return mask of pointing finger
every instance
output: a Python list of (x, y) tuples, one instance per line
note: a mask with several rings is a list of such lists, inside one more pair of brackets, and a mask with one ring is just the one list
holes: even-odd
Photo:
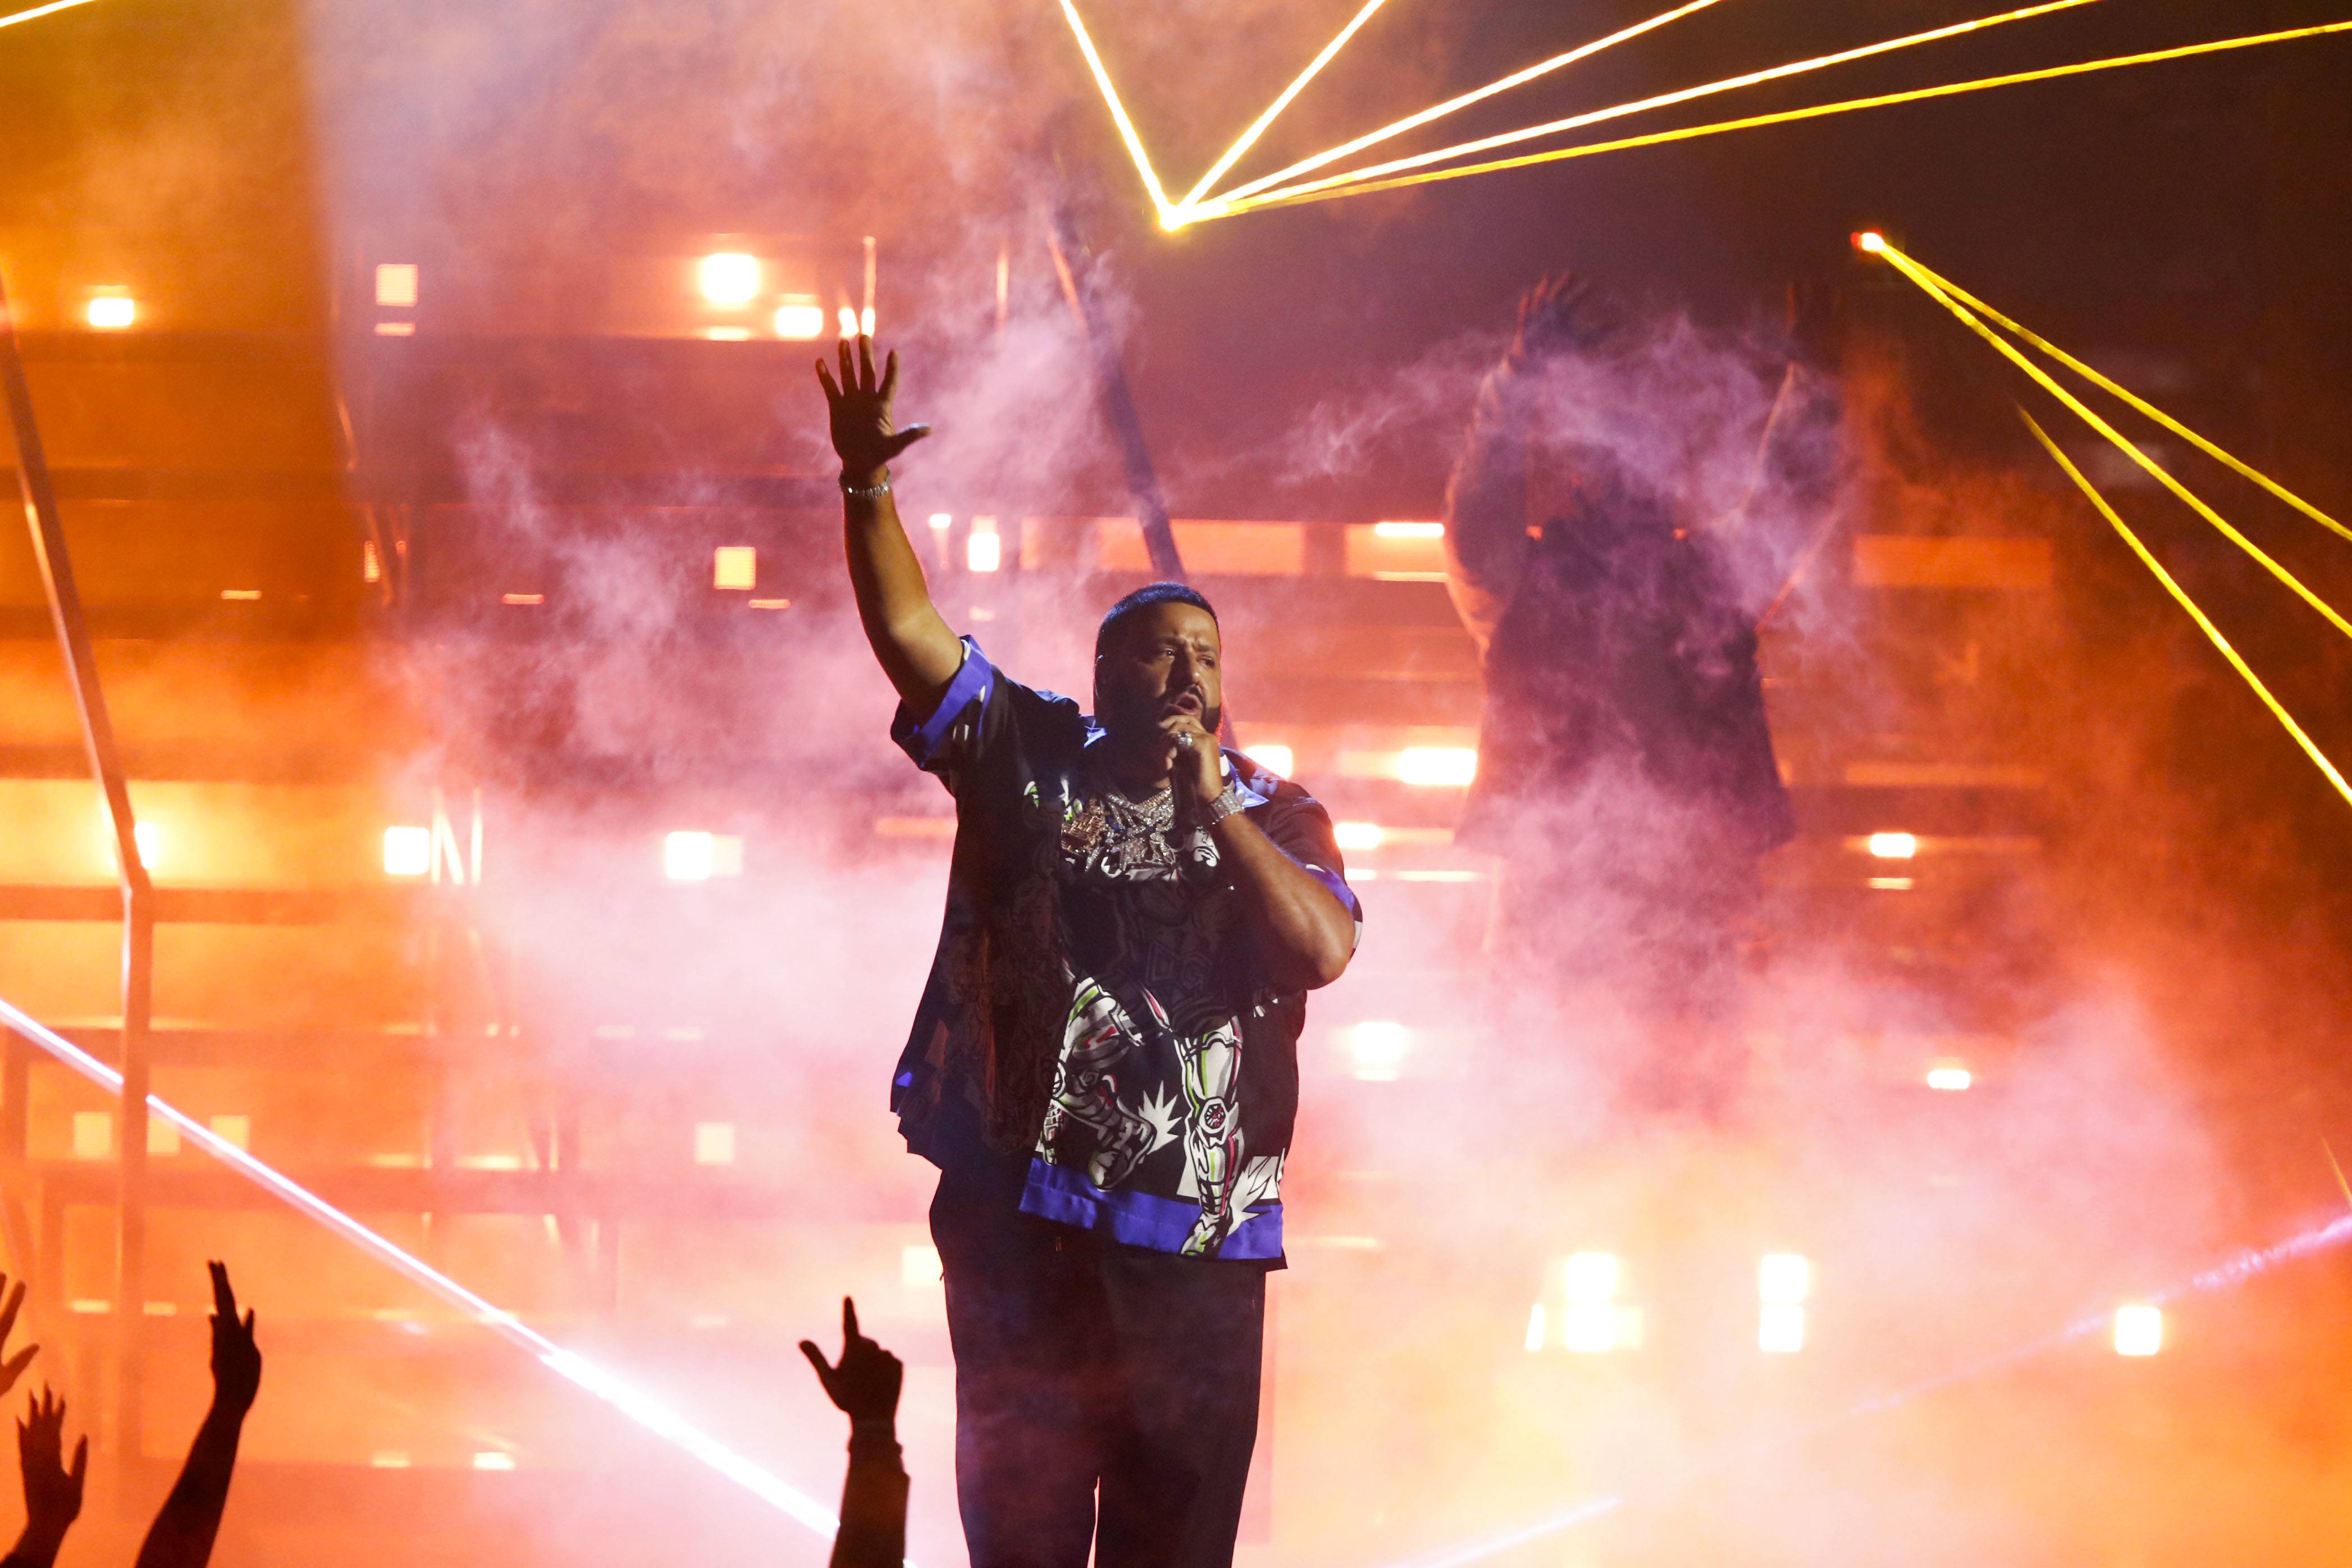
[(843, 1305), (843, 1322), (845, 1355), (847, 1342), (853, 1342), (860, 1337), (854, 1301), (845, 1295)]

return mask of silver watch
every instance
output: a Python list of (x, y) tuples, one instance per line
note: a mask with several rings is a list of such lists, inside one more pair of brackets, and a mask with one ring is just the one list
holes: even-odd
[(1203, 826), (1213, 827), (1244, 810), (1251, 803), (1252, 796), (1236, 782), (1230, 784), (1203, 809)]

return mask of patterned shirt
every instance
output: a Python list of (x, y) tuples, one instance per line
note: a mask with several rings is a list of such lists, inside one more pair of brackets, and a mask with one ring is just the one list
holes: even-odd
[[(898, 710), (892, 737), (955, 795), (959, 819), (942, 936), (912, 1034), (896, 1073), (892, 1103), (911, 1149), (944, 1167), (989, 1154), (1029, 1161), (1022, 1209), (1151, 1249), (1223, 1259), (1279, 1260), (1282, 1250), (1280, 1186), (1295, 1117), (1305, 994), (1273, 981), (1208, 831), (1177, 821), (1172, 793), (1131, 801), (1108, 779), (1102, 733), (1072, 701), (1006, 679), (968, 639), (963, 664), (932, 714)], [(1325, 810), (1301, 789), (1230, 750), (1223, 770), (1248, 797), (1247, 818), (1360, 915)]]

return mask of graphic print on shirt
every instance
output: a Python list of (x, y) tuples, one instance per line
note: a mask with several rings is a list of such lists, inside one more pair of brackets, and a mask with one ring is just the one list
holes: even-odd
[(1152, 1123), (1119, 1103), (1119, 1073), (1132, 1062), (1139, 1062), (1143, 1048), (1131, 1021), (1117, 999), (1095, 981), (1076, 977), (1065, 967), (1074, 998), (1039, 1142), (1039, 1151), (1048, 1156), (1082, 1141), (1072, 1134), (1076, 1128), (1088, 1134), (1082, 1163), (1088, 1179), (1105, 1190), (1121, 1185), (1159, 1145)]
[[(1181, 1249), (1190, 1255), (1213, 1255), (1244, 1214), (1234, 1202), (1247, 1164), (1239, 1103), (1241, 1021), (1219, 981), (1219, 957), (1238, 913), (1219, 876), (1216, 845), (1204, 831), (1177, 825), (1171, 792), (1136, 801), (1108, 789), (1070, 801), (1049, 854), (1076, 908), (1066, 910), (1077, 946), (1097, 960), (1090, 974), (1065, 968), (1073, 998), (1036, 1153), (1048, 1163), (1074, 1166), (1107, 1193), (1119, 1187), (1152, 1153), (1181, 1138), (1184, 1165), (1181, 1186), (1202, 1207)], [(1142, 1005), (1131, 1013), (1120, 993)]]

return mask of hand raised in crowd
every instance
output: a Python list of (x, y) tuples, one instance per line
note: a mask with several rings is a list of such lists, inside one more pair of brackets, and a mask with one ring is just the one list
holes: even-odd
[(898, 366), (895, 350), (888, 354), (877, 382), (870, 338), (861, 335), (854, 342), (845, 337), (838, 347), (839, 375), (837, 382), (823, 360), (816, 361), (816, 371), (828, 402), (831, 437), (847, 483), (861, 488), (870, 487), (883, 477), (888, 463), (930, 432), (930, 427), (920, 423), (899, 430), (893, 423), (891, 408), (898, 384)]
[(898, 1358), (860, 1333), (853, 1299), (845, 1297), (843, 1307), (844, 1348), (838, 1364), (829, 1364), (816, 1343), (803, 1340), (799, 1346), (810, 1362), (829, 1398), (856, 1424), (894, 1421), (904, 1376), (904, 1366)]
[[(0, 1292), (5, 1292), (5, 1301), (0, 1301), (0, 1352), (5, 1352), (6, 1338), (14, 1331), (26, 1294), (26, 1285), (20, 1281), (10, 1286), (5, 1274), (0, 1274)], [(35, 1343), (0, 1362), (0, 1396), (11, 1391), (37, 1353), (38, 1345)]]
[(62, 1438), (67, 1405), (46, 1389), (28, 1402), (27, 1416), (17, 1423), (18, 1443), (27, 1519), (11, 1562), (26, 1568), (49, 1568), (67, 1532), (82, 1510), (88, 1456), (87, 1437), (78, 1442), (69, 1470), (63, 1463)]
[(1572, 273), (1561, 272), (1545, 277), (1526, 290), (1519, 301), (1517, 328), (1508, 358), (1517, 365), (1557, 352), (1588, 350), (1600, 347), (1618, 331), (1622, 324), (1621, 311), (1603, 292), (1589, 281)]
[(255, 1339), (255, 1313), (247, 1309), (240, 1321), (236, 1299), (224, 1263), (215, 1260), (208, 1263), (215, 1306), (211, 1321), (211, 1364), (216, 1403), (241, 1414), (250, 1409), (257, 1396), (263, 1362)]

